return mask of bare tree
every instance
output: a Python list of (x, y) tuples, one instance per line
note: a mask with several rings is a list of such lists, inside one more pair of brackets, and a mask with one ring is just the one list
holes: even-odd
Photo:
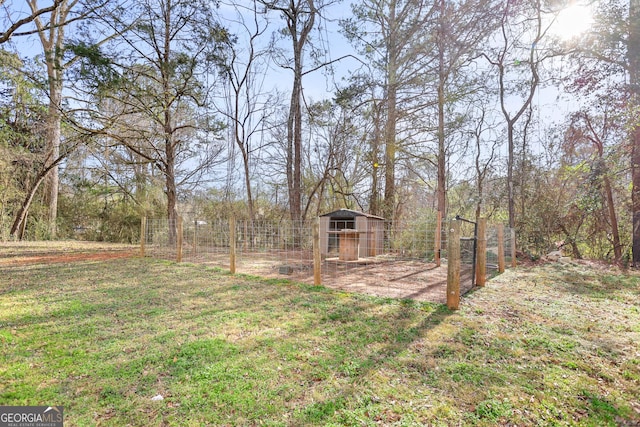
[(44, 166), (49, 171), (46, 177), (46, 189), (49, 208), (49, 232), (52, 238), (56, 237), (57, 230), (56, 221), (57, 215), (59, 180), (58, 164), (56, 160), (60, 158), (62, 107), (64, 80), (64, 72), (70, 63), (65, 63), (63, 58), (64, 50), (66, 25), (74, 8), (78, 5), (79, 0), (62, 0), (52, 11), (48, 16), (48, 22), (45, 22), (39, 14), (38, 0), (27, 0), (34, 17), (33, 21), (37, 29), (37, 34), (41, 42), (44, 53), (48, 85), (49, 104), (47, 124), (47, 146), (49, 163)]
[(475, 214), (476, 221), (478, 221), (483, 213), (486, 181), (491, 172), (496, 155), (498, 143), (497, 137), (494, 139), (492, 144), (488, 147), (486, 145), (485, 135), (493, 130), (493, 125), (488, 119), (489, 112), (487, 110), (487, 105), (482, 100), (478, 100), (477, 108), (476, 127), (472, 130), (472, 134), (475, 144), (475, 167), (477, 199)]
[(481, 42), (487, 39), (495, 24), (495, 2), (488, 0), (468, 0), (461, 2), (447, 2), (439, 0), (438, 7), (435, 49), (437, 68), (437, 208), (445, 218), (447, 211), (446, 207), (447, 171), (448, 147), (446, 130), (448, 123), (453, 121), (451, 117), (446, 116), (445, 110), (469, 93), (474, 91), (463, 77), (464, 68), (477, 58)]
[(285, 21), (287, 35), (290, 39), (293, 57), (291, 61), (280, 65), (293, 71), (293, 79), (287, 124), (287, 132), (286, 171), (290, 211), (291, 219), (295, 221), (302, 219), (302, 117), (303, 113), (302, 104), (302, 97), (303, 91), (302, 80), (305, 73), (304, 62), (310, 41), (310, 35), (316, 24), (316, 19), (319, 19), (319, 10), (324, 4), (317, 6), (315, 0), (280, 1), (276, 0), (271, 2), (263, 2), (268, 9), (278, 12)]
[(54, 12), (59, 6), (63, 4), (64, 0), (53, 0), (51, 5), (34, 10), (28, 15), (15, 18), (12, 15), (16, 12), (10, 10), (6, 5), (4, 0), (0, 1), (0, 8), (2, 12), (0, 19), (7, 25), (6, 30), (0, 33), (0, 44), (7, 42), (13, 35), (25, 26), (31, 23), (36, 19), (40, 19), (42, 15)]
[(375, 161), (376, 167), (380, 167), (384, 172), (384, 194), (382, 214), (389, 219), (395, 218), (397, 201), (396, 186), (396, 169), (398, 158), (407, 124), (423, 107), (419, 103), (416, 91), (424, 80), (430, 55), (430, 43), (429, 31), (432, 27), (436, 6), (427, 2), (407, 2), (395, 0), (364, 0), (352, 6), (354, 17), (342, 21), (343, 32), (371, 66), (370, 70), (377, 74), (370, 77), (380, 89), (382, 93), (373, 95), (379, 99), (374, 102), (381, 108), (381, 118), (379, 131), (382, 137), (380, 141), (375, 141), (374, 156), (380, 153), (380, 162)]
[[(318, 46), (317, 42), (320, 38), (322, 23), (325, 19), (322, 13), (337, 0), (276, 0), (270, 1), (260, 0), (268, 10), (276, 11), (285, 22), (286, 27), (281, 33), (285, 35), (290, 45), (290, 51), (277, 48), (274, 42), (274, 51), (276, 55), (276, 62), (280, 67), (290, 70), (293, 74), (293, 78), (290, 101), (286, 123), (286, 169), (290, 214), (292, 220), (304, 220), (303, 201), (302, 169), (305, 156), (303, 152), (303, 105), (304, 101), (303, 78), (308, 75), (328, 67), (344, 58), (329, 59), (326, 50)], [(317, 31), (318, 39), (314, 39), (313, 34)], [(310, 60), (311, 64), (306, 63)]]
[(367, 210), (370, 214), (383, 216), (382, 184), (383, 162), (384, 137), (383, 133), (384, 125), (384, 100), (379, 91), (380, 87), (373, 77), (374, 73), (372, 69), (365, 64), (366, 71), (362, 71), (351, 76), (348, 85), (337, 90), (335, 100), (336, 104), (350, 117), (358, 119), (359, 124), (354, 126), (354, 130), (357, 130), (357, 135), (352, 135), (352, 138), (357, 138), (356, 151), (363, 153), (358, 165), (362, 172), (366, 172), (366, 177), (362, 177), (359, 183), (361, 188), (358, 205), (360, 209)]
[[(631, 179), (632, 245), (632, 265), (640, 268), (640, 2), (636, 0), (613, 0), (596, 2), (594, 21), (589, 32), (576, 47), (574, 57), (579, 65), (574, 80), (574, 87), (580, 95), (601, 94), (605, 88), (599, 81), (605, 81), (609, 83), (609, 93), (616, 91), (618, 98), (625, 104), (622, 108), (626, 111), (627, 141), (630, 154)], [(610, 84), (613, 79), (618, 80), (616, 85)]]
[(506, 124), (508, 149), (507, 174), (509, 226), (513, 228), (516, 226), (515, 209), (514, 173), (517, 127), (521, 120), (531, 108), (534, 97), (541, 83), (541, 66), (549, 58), (558, 54), (555, 50), (546, 48), (542, 43), (554, 20), (545, 20), (543, 6), (541, 0), (523, 0), (515, 2), (503, 2), (498, 33), (494, 43), (498, 46), (489, 53), (484, 53), (484, 57), (496, 69), (500, 108)]
[(306, 150), (308, 154), (306, 182), (312, 183), (308, 192), (309, 196), (305, 205), (305, 216), (315, 204), (315, 214), (319, 215), (322, 209), (331, 210), (344, 207), (362, 209), (366, 199), (361, 187), (366, 178), (367, 173), (363, 164), (366, 160), (366, 155), (358, 148), (366, 134), (365, 130), (361, 126), (364, 121), (353, 115), (352, 106), (347, 102), (335, 102), (327, 100), (310, 105), (308, 119), (310, 147)]
[(610, 235), (614, 256), (614, 261), (619, 264), (622, 262), (622, 247), (616, 210), (616, 200), (613, 189), (611, 176), (615, 174), (616, 168), (608, 162), (607, 142), (613, 135), (617, 135), (616, 123), (620, 118), (612, 117), (605, 107), (599, 117), (594, 117), (587, 111), (576, 112), (572, 117), (566, 137), (567, 146), (570, 151), (580, 151), (580, 145), (585, 144), (589, 147), (585, 150), (592, 165), (592, 182), (591, 191), (597, 191), (601, 193), (609, 222), (609, 229), (606, 233)]
[[(176, 224), (177, 216), (178, 188), (203, 175), (220, 158), (221, 148), (217, 141), (221, 125), (208, 111), (208, 89), (206, 83), (207, 61), (219, 54), (218, 45), (228, 41), (229, 34), (217, 21), (208, 4), (183, 0), (140, 0), (125, 18), (116, 15), (104, 17), (103, 25), (109, 26), (122, 36), (111, 43), (113, 67), (121, 73), (99, 91), (101, 100), (108, 99), (111, 104), (120, 106), (106, 116), (99, 111), (94, 112), (95, 118), (102, 122), (107, 134), (115, 143), (123, 145), (153, 165), (163, 174), (167, 204), (167, 218), (170, 224)], [(170, 239), (175, 240), (175, 227), (170, 227)], [(120, 129), (129, 129), (124, 134)]]
[(266, 16), (257, 10), (257, 2), (246, 7), (231, 5), (234, 11), (233, 16), (227, 20), (233, 22), (238, 32), (235, 36), (238, 40), (230, 40), (220, 58), (219, 68), (225, 80), (224, 103), (225, 107), (219, 110), (227, 119), (231, 137), (241, 157), (249, 220), (253, 221), (255, 217), (254, 199), (252, 178), (254, 166), (254, 158), (263, 148), (261, 137), (267, 125), (265, 118), (269, 115), (270, 104), (274, 102), (273, 95), (265, 92), (264, 87), (267, 76), (268, 57), (269, 49), (260, 46), (268, 27)]
[[(46, 136), (47, 153), (45, 157), (48, 163), (44, 164), (44, 169), (48, 171), (46, 175), (35, 181), (34, 193), (44, 181), (46, 188), (46, 201), (49, 207), (48, 221), (49, 225), (49, 238), (55, 238), (57, 233), (57, 220), (59, 177), (58, 167), (60, 159), (65, 156), (61, 154), (63, 112), (63, 90), (65, 86), (64, 74), (67, 70), (79, 57), (64, 58), (67, 40), (66, 35), (67, 28), (71, 23), (84, 20), (93, 13), (103, 7), (104, 3), (99, 2), (83, 4), (78, 0), (65, 0), (55, 1), (53, 8), (48, 7), (40, 8), (37, 0), (27, 0), (32, 16), (19, 26), (22, 27), (31, 22), (36, 29), (30, 30), (26, 28), (19, 33), (14, 30), (9, 36), (24, 36), (33, 34), (37, 35), (43, 48), (46, 73), (46, 90), (49, 102), (47, 113)], [(26, 205), (25, 212), (30, 207)]]

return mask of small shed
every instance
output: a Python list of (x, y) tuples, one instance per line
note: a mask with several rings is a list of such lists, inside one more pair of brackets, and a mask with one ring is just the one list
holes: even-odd
[(326, 257), (337, 256), (344, 261), (352, 261), (366, 257), (372, 257), (383, 253), (384, 243), (384, 218), (349, 209), (341, 209), (320, 216), (320, 240), (321, 254)]

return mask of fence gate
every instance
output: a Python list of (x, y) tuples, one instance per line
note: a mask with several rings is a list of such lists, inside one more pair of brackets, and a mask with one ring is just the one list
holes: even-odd
[[(463, 218), (458, 215), (454, 218), (462, 223), (461, 230), (460, 245), (461, 265), (465, 271), (471, 271), (471, 276), (468, 280), (468, 286), (461, 286), (461, 292), (465, 293), (472, 289), (475, 285), (477, 250), (477, 239), (478, 227), (476, 222)], [(461, 281), (464, 276), (461, 271)]]

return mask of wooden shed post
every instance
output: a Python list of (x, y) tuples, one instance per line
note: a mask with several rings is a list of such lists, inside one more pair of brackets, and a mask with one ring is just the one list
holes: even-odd
[(434, 233), (434, 261), (436, 266), (439, 267), (441, 266), (441, 247), (442, 241), (441, 237), (442, 229), (442, 212), (437, 210), (436, 223)]
[(314, 285), (318, 286), (321, 285), (321, 265), (322, 261), (321, 259), (320, 236), (319, 230), (320, 226), (320, 218), (318, 217), (314, 220), (313, 227), (313, 258), (314, 280)]
[(487, 242), (486, 234), (487, 218), (479, 218), (478, 221), (477, 235), (476, 272), (476, 285), (481, 287), (485, 286), (486, 280)]
[(460, 241), (460, 222), (455, 220), (451, 220), (448, 236), (447, 247), (448, 272), (447, 279), (447, 305), (449, 309), (454, 310), (459, 309), (460, 297), (460, 268), (461, 264)]
[(140, 239), (140, 255), (141, 257), (145, 257), (146, 234), (146, 229), (147, 219), (146, 215), (142, 216), (141, 220)]
[(229, 237), (230, 259), (230, 273), (235, 275), (236, 271), (236, 221), (234, 216), (229, 219)]
[(178, 263), (182, 262), (183, 252), (183, 220), (181, 216), (177, 216), (177, 236), (176, 259)]

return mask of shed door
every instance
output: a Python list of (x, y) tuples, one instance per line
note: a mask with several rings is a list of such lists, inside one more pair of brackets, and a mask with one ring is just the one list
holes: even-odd
[[(331, 218), (329, 222), (329, 231), (337, 231), (347, 229), (355, 229), (355, 218)], [(339, 252), (339, 235), (330, 233), (328, 239), (328, 252)]]

